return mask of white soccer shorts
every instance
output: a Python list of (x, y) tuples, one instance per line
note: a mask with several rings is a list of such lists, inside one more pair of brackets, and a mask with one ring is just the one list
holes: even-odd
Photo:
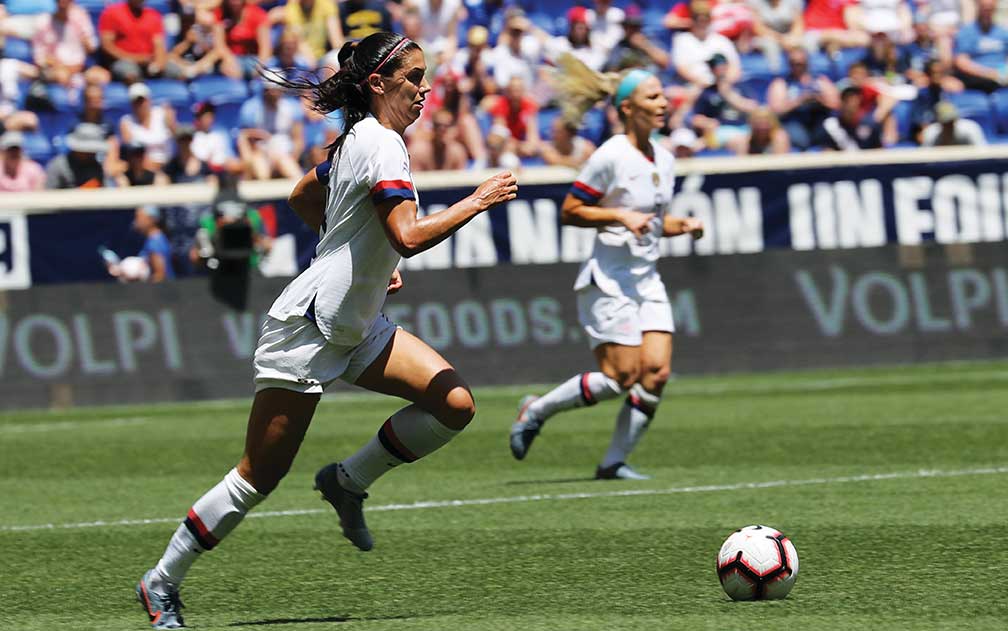
[(392, 338), (397, 328), (384, 314), (379, 314), (362, 343), (351, 347), (333, 345), (326, 340), (314, 322), (306, 318), (297, 317), (284, 321), (267, 316), (253, 362), (256, 391), (274, 387), (305, 393), (321, 393), (338, 378), (350, 383), (355, 382), (362, 372), (374, 362)]
[(602, 292), (596, 285), (590, 285), (576, 292), (579, 321), (588, 336), (590, 348), (594, 349), (603, 343), (613, 343), (626, 346), (641, 346), (644, 331), (658, 331), (671, 333), (675, 331), (671, 304), (667, 301), (646, 301), (638, 302), (626, 296), (612, 296)]

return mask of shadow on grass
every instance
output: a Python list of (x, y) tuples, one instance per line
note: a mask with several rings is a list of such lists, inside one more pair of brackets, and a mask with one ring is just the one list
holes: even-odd
[(582, 477), (578, 478), (543, 479), (537, 480), (518, 480), (506, 481), (502, 484), (506, 486), (524, 486), (533, 485), (556, 484), (566, 484), (592, 482), (595, 481), (595, 477)]
[(417, 616), (403, 615), (395, 616), (369, 616), (361, 617), (339, 616), (292, 618), (282, 618), (235, 622), (228, 625), (230, 627), (247, 627), (281, 625), (290, 624), (315, 624), (338, 623), (357, 621), (405, 620), (414, 618)]

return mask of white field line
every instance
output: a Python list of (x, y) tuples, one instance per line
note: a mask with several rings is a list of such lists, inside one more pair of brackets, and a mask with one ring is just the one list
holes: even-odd
[(0, 425), (0, 434), (32, 433), (54, 431), (62, 431), (80, 429), (90, 429), (128, 426), (141, 424), (150, 420), (145, 417), (128, 417), (89, 421), (65, 421)]
[[(1008, 474), (1008, 466), (953, 470), (926, 470), (791, 480), (778, 480), (729, 484), (688, 486), (659, 489), (629, 489), (610, 491), (528, 495), (452, 500), (435, 500), (401, 504), (376, 505), (367, 507), (368, 512), (379, 512), (464, 507), (545, 501), (561, 501), (601, 498), (646, 496), (719, 492), (819, 485), (826, 485), (897, 480)], [(74, 523), (0, 526), (0, 532), (21, 532), (45, 530), (73, 530), (102, 527), (137, 526), (180, 522), (181, 516), (160, 518), (108, 520)], [(265, 518), (310, 515), (328, 513), (332, 509), (299, 509), (278, 511), (261, 511), (248, 514), (248, 518)]]

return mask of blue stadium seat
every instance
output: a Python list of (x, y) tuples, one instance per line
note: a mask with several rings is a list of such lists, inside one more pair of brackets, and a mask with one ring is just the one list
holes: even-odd
[(214, 127), (220, 128), (231, 134), (238, 129), (239, 114), (241, 106), (241, 103), (223, 103), (216, 106)]
[[(771, 79), (779, 75), (781, 71), (776, 71), (771, 68), (769, 62), (763, 54), (755, 53), (740, 56), (742, 73), (742, 77), (746, 79), (755, 78)], [(783, 69), (785, 65), (781, 64), (779, 68)]]
[(558, 35), (565, 34), (567, 25), (565, 19), (539, 11), (536, 11), (529, 14), (528, 17), (533, 24), (543, 30), (552, 35)]
[(603, 136), (606, 130), (605, 110), (598, 108), (593, 108), (586, 113), (583, 119), (579, 135), (583, 136), (591, 141), (596, 145), (601, 144)]
[(958, 109), (961, 117), (976, 121), (983, 128), (986, 135), (991, 136), (996, 133), (994, 115), (992, 111), (991, 101), (985, 93), (972, 90), (967, 90), (960, 93), (947, 93), (947, 97)]
[(70, 94), (67, 89), (60, 85), (56, 84), (48, 84), (46, 87), (49, 98), (53, 106), (58, 111), (65, 112), (77, 109), (78, 103), (72, 103), (70, 99)]
[(32, 15), (46, 13), (52, 13), (55, 9), (56, 4), (55, 0), (7, 0), (5, 3), (7, 12), (11, 15)]
[(108, 108), (119, 108), (128, 107), (129, 103), (128, 90), (124, 83), (113, 82), (106, 85), (104, 95), (105, 106)]
[(911, 117), (913, 110), (914, 101), (898, 101), (894, 107), (891, 114), (896, 118), (899, 137), (902, 141), (910, 138)]
[(76, 124), (77, 119), (64, 113), (56, 112), (36, 112), (40, 125), (40, 132), (45, 136), (50, 139), (61, 136), (68, 132)]
[(850, 48), (848, 49), (840, 49), (833, 58), (835, 78), (839, 79), (846, 76), (849, 68), (853, 63), (862, 59), (866, 53), (864, 48)]
[(216, 104), (229, 103), (240, 103), (249, 97), (248, 87), (243, 81), (215, 75), (211, 75), (194, 79), (189, 86), (193, 100), (198, 101), (208, 100)]
[[(839, 78), (836, 74), (835, 65), (830, 57), (823, 53), (816, 52), (809, 56), (809, 71), (814, 76), (825, 75), (835, 80)], [(786, 73), (786, 65), (785, 70)]]
[(773, 79), (768, 77), (744, 77), (737, 85), (740, 92), (745, 96), (765, 104), (767, 101), (767, 94), (769, 86)]
[(54, 155), (52, 146), (49, 140), (43, 133), (35, 132), (36, 133), (25, 134), (25, 143), (24, 150), (26, 154), (34, 160), (43, 164), (49, 160)]
[(552, 140), (552, 127), (556, 119), (560, 116), (561, 112), (560, 108), (544, 108), (539, 111), (537, 116), (540, 135), (544, 140)]
[(7, 37), (3, 49), (3, 57), (15, 59), (30, 63), (34, 62), (33, 61), (32, 47), (29, 41), (13, 37)]
[(191, 100), (191, 96), (189, 90), (184, 82), (170, 79), (151, 79), (146, 82), (151, 89), (152, 99), (155, 103), (161, 103), (165, 102), (177, 107), (184, 106), (188, 106)]
[(991, 102), (997, 128), (999, 132), (1003, 134), (1008, 133), (1008, 88), (1004, 88), (994, 92), (991, 96)]

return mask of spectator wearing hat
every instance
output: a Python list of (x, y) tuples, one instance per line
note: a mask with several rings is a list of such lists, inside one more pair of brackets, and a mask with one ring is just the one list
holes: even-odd
[(44, 188), (45, 182), (45, 172), (39, 164), (26, 156), (23, 151), (24, 143), (24, 135), (19, 131), (7, 131), (0, 138), (0, 149), (3, 153), (0, 171), (0, 192), (23, 192), (40, 190)]
[(106, 151), (108, 145), (102, 128), (92, 123), (80, 123), (64, 139), (68, 152), (51, 159), (46, 168), (46, 189), (95, 188), (105, 186), (105, 172), (102, 164), (96, 156)]
[(466, 83), (464, 89), (470, 96), (474, 103), (479, 103), (488, 95), (496, 93), (497, 87), (491, 71), (492, 57), (492, 50), (488, 44), (489, 32), (484, 26), (476, 25), (469, 28), (467, 32), (466, 45), (457, 52), (451, 62), (452, 71)]
[(606, 58), (606, 53), (601, 47), (593, 44), (587, 19), (587, 9), (580, 6), (574, 6), (567, 13), (568, 29), (566, 35), (554, 36), (533, 25), (530, 30), (539, 40), (543, 48), (543, 54), (547, 61), (555, 64), (558, 57), (565, 53), (570, 53), (591, 69), (597, 71), (601, 70)]
[(108, 273), (122, 282), (146, 282), (157, 283), (176, 278), (172, 264), (170, 243), (159, 225), (163, 216), (157, 207), (148, 205), (136, 208), (132, 228), (144, 238), (143, 248), (136, 256), (126, 257), (120, 261), (114, 253), (108, 252), (104, 253)]
[(710, 60), (709, 65), (715, 82), (704, 89), (697, 98), (693, 110), (692, 125), (705, 140), (709, 148), (716, 149), (726, 146), (734, 139), (749, 133), (747, 116), (759, 107), (759, 103), (740, 94), (728, 78), (728, 63), (722, 54), (716, 53)]
[(625, 9), (623, 23), (623, 37), (612, 47), (604, 66), (604, 70), (616, 72), (631, 68), (644, 68), (657, 73), (668, 68), (671, 60), (667, 52), (651, 41), (642, 31), (643, 17), (640, 8), (636, 5), (631, 4)]
[(214, 128), (216, 112), (216, 106), (207, 100), (193, 106), (194, 118), (191, 149), (195, 157), (212, 168), (218, 168), (223, 167), (230, 170), (237, 164), (241, 165), (235, 158), (230, 137), (226, 132)]
[(694, 156), (698, 151), (702, 151), (705, 147), (704, 143), (696, 134), (693, 130), (687, 127), (680, 127), (673, 130), (669, 136), (665, 137), (661, 142), (678, 158), (689, 158)]
[(236, 56), (241, 71), (246, 78), (255, 77), (260, 64), (266, 64), (273, 54), (269, 17), (265, 10), (250, 0), (222, 0), (215, 10), (215, 18), (223, 26), (227, 46), (232, 54)]
[(302, 175), (299, 159), (305, 147), (304, 138), (304, 113), (297, 100), (283, 97), (281, 88), (272, 82), (265, 82), (261, 96), (251, 98), (244, 103), (239, 113), (239, 130), (238, 143), (239, 155), (248, 175), (253, 178), (263, 180), (278, 176), (286, 178), (298, 178)]
[(802, 48), (792, 48), (787, 52), (788, 70), (786, 76), (774, 78), (767, 91), (767, 103), (770, 109), (779, 119), (789, 138), (791, 146), (800, 150), (805, 150), (819, 143), (823, 123), (840, 104), (839, 93), (835, 84), (825, 75), (813, 76), (809, 69), (808, 52)]
[(120, 187), (162, 185), (169, 184), (169, 179), (160, 171), (156, 171), (148, 167), (147, 155), (148, 151), (146, 145), (135, 143), (126, 143), (121, 148), (121, 153), (126, 165), (125, 171), (115, 177), (116, 184)]
[(977, 0), (977, 17), (975, 22), (963, 25), (955, 38), (955, 68), (958, 76), (968, 89), (973, 89), (992, 92), (1008, 84), (1008, 70), (1005, 66), (1005, 62), (1008, 57), (1008, 29), (994, 21), (994, 14), (997, 8), (997, 0)]
[(108, 5), (99, 16), (98, 29), (105, 64), (116, 80), (131, 83), (145, 77), (165, 76), (171, 78), (182, 78), (181, 68), (169, 61), (166, 48), (163, 20), (160, 12), (145, 6), (145, 0), (127, 0), (126, 2)]
[(416, 139), (410, 145), (411, 169), (418, 171), (451, 170), (461, 170), (466, 168), (468, 157), (466, 149), (458, 139), (458, 130), (454, 115), (450, 110), (442, 109), (433, 114), (431, 141)]
[(72, 0), (57, 0), (55, 10), (50, 14), (44, 14), (38, 17), (32, 41), (34, 63), (41, 71), (44, 80), (62, 85), (79, 87), (83, 83), (107, 84), (111, 79), (111, 75), (106, 69), (96, 65), (86, 68), (88, 55), (94, 54), (98, 49), (97, 35), (89, 14)]
[(173, 108), (166, 104), (152, 105), (150, 88), (145, 83), (134, 83), (129, 87), (128, 94), (130, 102), (131, 112), (121, 117), (119, 125), (119, 134), (124, 144), (136, 144), (145, 146), (150, 169), (157, 170), (167, 162), (171, 154), (172, 135), (176, 126), (176, 116)]
[(491, 60), (491, 69), (498, 88), (502, 90), (509, 85), (512, 78), (516, 76), (521, 78), (525, 86), (535, 86), (538, 78), (537, 74), (541, 60), (541, 47), (537, 39), (531, 32), (531, 22), (519, 7), (513, 7), (508, 10), (504, 30), (499, 36), (497, 45), (493, 50)]
[(227, 45), (223, 24), (217, 21), (213, 11), (206, 7), (197, 6), (194, 11), (193, 18), (183, 31), (169, 54), (170, 60), (181, 68), (185, 77), (190, 78), (216, 73), (233, 78), (242, 78), (242, 72), (237, 59), (231, 52)]
[(694, 0), (690, 6), (692, 24), (689, 31), (680, 33), (675, 36), (673, 46), (673, 64), (680, 77), (698, 87), (704, 88), (713, 84), (715, 79), (708, 62), (717, 53), (724, 57), (726, 65), (724, 79), (731, 83), (736, 83), (741, 76), (741, 63), (735, 46), (729, 39), (710, 30), (711, 17), (709, 4), (703, 0)]
[(879, 104), (871, 113), (865, 113), (863, 109), (864, 94), (860, 88), (850, 85), (842, 90), (840, 98), (840, 106), (837, 113), (824, 121), (823, 126), (826, 135), (824, 144), (827, 149), (842, 151), (857, 151), (863, 149), (877, 149), (883, 147), (883, 123), (889, 119), (895, 101), (891, 99), (880, 99)]
[(552, 134), (549, 142), (544, 144), (541, 154), (545, 164), (553, 166), (563, 166), (571, 168), (578, 168), (587, 161), (596, 148), (591, 141), (577, 134), (579, 126), (560, 117), (556, 117), (553, 122), (551, 130)]
[(926, 147), (943, 146), (984, 146), (988, 144), (982, 127), (973, 120), (960, 118), (958, 110), (954, 104), (948, 101), (940, 101), (935, 108), (935, 122), (924, 128), (922, 135), (922, 145)]

